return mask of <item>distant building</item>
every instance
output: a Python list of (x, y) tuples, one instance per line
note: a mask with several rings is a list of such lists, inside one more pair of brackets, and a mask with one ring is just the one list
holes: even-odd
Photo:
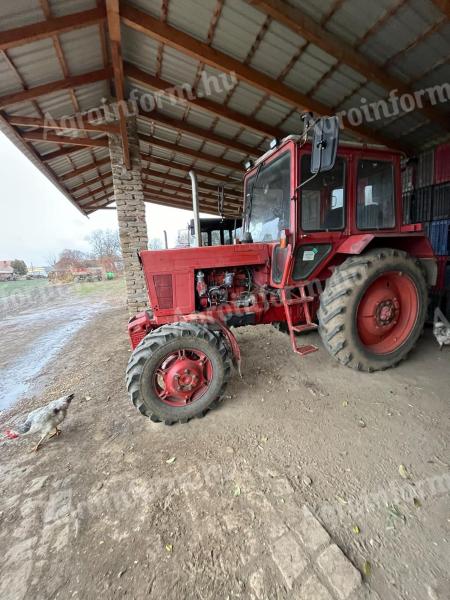
[(47, 277), (47, 271), (45, 267), (28, 267), (28, 275), (29, 275), (36, 278), (42, 278)]
[(11, 265), (12, 261), (8, 260), (0, 260), (0, 281), (7, 281), (11, 280), (15, 278), (14, 271), (14, 270)]

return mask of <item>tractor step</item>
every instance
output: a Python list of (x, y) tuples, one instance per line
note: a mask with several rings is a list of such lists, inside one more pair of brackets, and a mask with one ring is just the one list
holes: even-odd
[(298, 333), (300, 333), (308, 331), (317, 330), (319, 326), (315, 323), (305, 323), (307, 324), (298, 325), (294, 325), (292, 326), (292, 330)]
[(286, 299), (285, 303), (289, 306), (307, 303), (313, 301), (315, 297), (309, 296), (305, 296), (303, 297), (288, 299)]
[[(295, 334), (317, 329), (317, 325), (312, 322), (308, 304), (316, 299), (312, 296), (307, 296), (304, 287), (300, 285), (300, 295), (293, 298), (287, 298), (285, 290), (282, 290), (281, 296), (283, 303), (286, 316), (286, 320), (288, 328), (293, 351), (301, 356), (305, 356), (319, 349), (315, 346), (310, 344), (306, 345), (297, 345)], [(303, 304), (306, 321), (304, 324), (296, 325), (293, 324), (292, 319), (291, 306)]]
[(295, 348), (293, 348), (295, 353), (299, 354), (301, 356), (305, 356), (318, 350), (318, 347), (317, 347), (313, 345), (302, 345), (298, 346), (295, 346)]

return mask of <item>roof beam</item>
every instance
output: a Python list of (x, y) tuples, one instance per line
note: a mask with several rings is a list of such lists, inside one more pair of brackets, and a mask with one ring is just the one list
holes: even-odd
[[(144, 194), (144, 201), (148, 203), (169, 207), (182, 209), (188, 211), (192, 211), (192, 204), (190, 205), (184, 202), (177, 199), (162, 199), (157, 196), (151, 196), (147, 194)], [(214, 208), (200, 204), (200, 211), (204, 213), (213, 215), (218, 216), (217, 210), (214, 210)]]
[[(141, 173), (155, 177), (161, 178), (165, 180), (174, 181), (191, 188), (190, 182), (185, 178), (173, 175), (167, 172), (163, 172), (153, 169), (143, 168)], [(199, 189), (203, 189), (207, 191), (217, 192), (219, 186), (217, 186), (199, 181), (198, 185)], [(233, 196), (239, 198), (243, 195), (238, 191), (230, 189), (225, 188), (224, 193), (229, 196)]]
[(432, 0), (436, 7), (450, 19), (450, 1), (448, 0)]
[(124, 163), (127, 169), (131, 170), (131, 165), (126, 118), (124, 110), (124, 101), (125, 97), (123, 64), (121, 48), (121, 28), (119, 10), (119, 0), (106, 0), (106, 4), (108, 27), (108, 31), (110, 42), (110, 46), (114, 76), (114, 80), (116, 95), (118, 102), (119, 121)]
[[(226, 54), (210, 47), (206, 44), (189, 35), (184, 33), (125, 3), (121, 3), (121, 16), (126, 25), (181, 52), (214, 68), (227, 72), (234, 72), (238, 79), (247, 83), (291, 105), (297, 106), (303, 110), (310, 110), (320, 115), (331, 114), (331, 107), (315, 100), (254, 68), (248, 66)], [(344, 117), (342, 120), (345, 127), (360, 137), (393, 148), (405, 150), (396, 140), (389, 138), (367, 127), (353, 125)], [(277, 4), (285, 4), (277, 1)]]
[(109, 156), (105, 158), (88, 164), (66, 173), (60, 176), (59, 178), (62, 182), (73, 178), (95, 169), (103, 165), (110, 163), (110, 158)]
[(235, 150), (247, 156), (258, 156), (262, 153), (258, 149), (232, 139), (224, 137), (206, 129), (192, 125), (187, 122), (172, 118), (155, 111), (148, 113), (140, 110), (138, 116), (146, 121), (157, 124), (172, 130), (176, 130), (193, 136), (207, 142), (218, 144), (227, 148)]
[(59, 150), (44, 154), (40, 155), (40, 159), (44, 162), (48, 162), (55, 159), (59, 158), (63, 156), (68, 156), (82, 150), (82, 147), (68, 146)]
[(60, 17), (56, 17), (28, 25), (0, 32), (0, 49), (5, 50), (33, 42), (61, 33), (85, 27), (102, 22), (105, 18), (105, 10), (102, 6), (94, 9), (75, 13)]
[[(113, 193), (113, 190), (109, 191), (106, 191), (103, 196), (98, 197), (100, 198), (95, 198), (92, 200), (88, 202), (83, 204), (79, 204), (80, 208), (84, 210), (84, 209), (88, 208), (101, 201), (107, 198), (110, 198)], [(115, 201), (116, 200), (112, 199), (111, 202)], [(75, 200), (78, 201), (77, 197)], [(91, 196), (93, 195), (92, 193)]]
[(29, 101), (39, 97), (59, 91), (86, 85), (111, 78), (112, 74), (112, 67), (108, 67), (80, 75), (68, 77), (55, 81), (8, 94), (0, 97), (0, 109), (9, 105)]
[[(403, 81), (396, 77), (389, 74), (387, 70), (365, 57), (357, 50), (350, 45), (336, 37), (302, 11), (286, 2), (279, 0), (246, 0), (251, 4), (323, 50), (341, 62), (346, 64), (360, 73), (370, 81), (374, 82), (388, 90), (396, 89), (402, 94), (413, 94), (414, 90), (405, 85)], [(448, 118), (436, 108), (429, 105), (420, 109), (429, 119), (438, 123), (448, 129), (450, 124)], [(354, 127), (353, 130), (357, 133), (362, 128)], [(311, 107), (316, 112), (322, 112)], [(395, 142), (391, 140), (391, 145)]]
[(196, 150), (195, 150), (164, 141), (154, 137), (140, 134), (138, 136), (140, 140), (153, 146), (169, 150), (170, 151), (179, 153), (193, 158), (196, 160), (203, 160), (213, 164), (219, 165), (234, 171), (238, 171), (243, 172), (243, 167), (238, 163)]
[[(165, 206), (170, 206), (170, 205), (181, 208), (185, 208), (188, 210), (192, 210), (192, 200), (179, 197), (151, 191), (144, 191), (144, 199), (151, 202), (154, 201)], [(217, 207), (213, 201), (200, 198), (199, 203), (201, 212), (209, 212), (212, 214), (219, 215)], [(240, 214), (238, 211), (232, 214)]]
[[(143, 153), (141, 153), (141, 157), (145, 162), (178, 170), (183, 171), (187, 174), (193, 168), (193, 166), (175, 162)], [(230, 185), (240, 185), (243, 180), (237, 180), (230, 176), (230, 177), (196, 168), (195, 168), (197, 175), (226, 183)]]
[[(189, 190), (181, 188), (175, 185), (164, 182), (158, 181), (151, 178), (143, 180), (144, 189), (149, 189), (149, 187), (157, 188), (163, 191), (167, 190), (175, 192), (183, 196), (187, 196), (188, 198), (192, 198), (192, 192)], [(237, 207), (241, 207), (243, 203), (238, 200), (228, 198), (226, 201), (229, 205), (233, 205)], [(206, 198), (212, 201), (217, 203), (217, 198), (212, 195), (211, 196), (211, 192), (201, 194), (203, 198)]]
[(282, 136), (284, 134), (279, 130), (254, 118), (234, 110), (222, 104), (203, 98), (183, 98), (175, 94), (173, 84), (158, 77), (148, 74), (130, 63), (124, 62), (125, 75), (130, 79), (145, 87), (148, 87), (164, 93), (164, 97), (170, 98), (172, 102), (180, 103), (196, 107), (206, 111), (216, 116), (230, 120), (240, 125), (246, 129), (250, 129), (265, 137), (273, 138)]
[(95, 147), (108, 147), (108, 141), (106, 138), (94, 139), (87, 137), (64, 137), (59, 135), (38, 131), (32, 131), (30, 132), (21, 132), (21, 136), (25, 139), (31, 141), (35, 141), (50, 142), (63, 145), (69, 143), (76, 146)]
[(70, 116), (63, 119), (57, 119), (38, 117), (31, 117), (16, 115), (7, 115), (6, 118), (11, 125), (37, 127), (45, 129), (76, 131), (86, 131), (112, 133), (118, 133), (119, 129), (118, 125), (111, 123), (100, 123), (96, 124), (85, 120), (81, 116), (75, 115)]
[(99, 176), (83, 182), (71, 188), (67, 188), (68, 192), (72, 194), (73, 193), (82, 189), (88, 188), (90, 186), (101, 181), (104, 181), (112, 177), (111, 170), (108, 170)]
[[(94, 191), (90, 191), (78, 197), (74, 196), (72, 197), (78, 202), (84, 200), (102, 192), (106, 194), (114, 193), (113, 192), (113, 188), (112, 183), (108, 186)], [(84, 204), (84, 205), (81, 204), (82, 207), (88, 206), (88, 204)]]

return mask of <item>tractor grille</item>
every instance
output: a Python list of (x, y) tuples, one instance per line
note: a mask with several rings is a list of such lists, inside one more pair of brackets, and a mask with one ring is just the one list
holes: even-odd
[(160, 309), (169, 309), (173, 308), (173, 299), (172, 274), (161, 274), (159, 275), (154, 275), (153, 280), (157, 295), (158, 305)]

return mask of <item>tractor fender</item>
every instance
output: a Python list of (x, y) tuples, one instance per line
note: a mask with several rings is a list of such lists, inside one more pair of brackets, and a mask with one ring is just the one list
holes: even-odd
[(200, 314), (184, 315), (181, 320), (207, 325), (210, 329), (218, 331), (222, 334), (230, 351), (233, 364), (237, 370), (240, 377), (242, 377), (241, 370), (241, 355), (240, 348), (234, 333), (219, 320), (207, 315), (204, 316)]
[(374, 239), (375, 235), (367, 233), (369, 234), (360, 234), (352, 235), (348, 237), (338, 246), (337, 251), (339, 253), (354, 255), (360, 254), (370, 243)]
[(430, 287), (436, 285), (438, 270), (437, 262), (430, 243), (428, 239), (425, 235), (412, 235), (386, 236), (367, 233), (352, 235), (343, 241), (336, 249), (336, 253), (352, 255), (359, 255), (367, 248), (374, 239), (383, 240), (386, 246), (399, 249), (406, 252), (420, 261), (427, 282)]

